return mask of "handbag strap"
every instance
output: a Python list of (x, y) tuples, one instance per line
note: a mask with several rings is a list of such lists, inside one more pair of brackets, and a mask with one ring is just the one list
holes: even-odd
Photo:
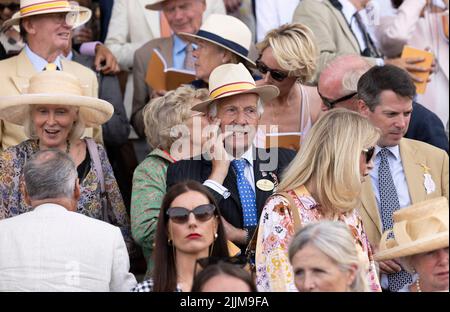
[(104, 176), (102, 168), (98, 151), (97, 145), (93, 139), (91, 138), (85, 138), (85, 141), (87, 145), (88, 149), (90, 155), (94, 165), (94, 169), (96, 173), (100, 183), (100, 186), (101, 194), (105, 194), (105, 185)]

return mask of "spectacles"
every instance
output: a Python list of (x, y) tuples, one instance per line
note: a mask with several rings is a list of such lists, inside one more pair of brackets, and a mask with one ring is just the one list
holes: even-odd
[(0, 11), (5, 10), (3, 9), (7, 8), (11, 11), (14, 12), (19, 10), (20, 9), (20, 5), (17, 3), (11, 3), (7, 4), (0, 4)]
[(47, 18), (51, 18), (54, 22), (58, 24), (62, 24), (64, 23), (69, 26), (71, 27), (75, 25), (79, 18), (79, 16), (78, 12), (64, 12), (62, 13), (52, 13), (45, 15)]
[(374, 156), (375, 148), (376, 147), (370, 147), (366, 149), (363, 149), (362, 152), (364, 153), (365, 157), (366, 163), (369, 163), (373, 157)]
[(318, 88), (317, 87), (317, 91), (322, 100), (324, 104), (325, 105), (330, 109), (334, 108), (334, 106), (338, 103), (345, 101), (352, 98), (356, 95), (357, 95), (357, 92), (353, 92), (347, 95), (342, 97), (335, 100), (331, 100), (321, 95)]
[(174, 223), (182, 224), (188, 222), (190, 213), (193, 213), (196, 219), (201, 222), (206, 222), (214, 216), (214, 212), (216, 208), (213, 204), (206, 204), (204, 205), (200, 205), (195, 208), (191, 210), (183, 207), (172, 207), (168, 209), (166, 213), (169, 217)]
[(285, 72), (277, 70), (272, 69), (270, 68), (261, 61), (259, 59), (255, 61), (258, 71), (265, 75), (268, 72), (270, 72), (271, 77), (275, 80), (279, 82), (283, 81), (284, 79), (288, 77), (289, 74)]

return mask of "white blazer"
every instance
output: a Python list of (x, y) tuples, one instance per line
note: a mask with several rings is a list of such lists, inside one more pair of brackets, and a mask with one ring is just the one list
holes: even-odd
[(129, 259), (126, 247), (120, 229), (107, 223), (97, 220), (75, 212), (70, 212), (61, 206), (53, 204), (44, 204), (36, 207), (33, 211), (0, 221), (0, 291), (99, 291), (103, 292), (114, 291), (130, 291), (137, 283), (133, 274), (129, 273)]

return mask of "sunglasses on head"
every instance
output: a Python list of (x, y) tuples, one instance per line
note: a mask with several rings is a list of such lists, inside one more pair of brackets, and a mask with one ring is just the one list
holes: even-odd
[(20, 9), (20, 5), (17, 3), (9, 3), (7, 4), (0, 4), (0, 11), (6, 9), (4, 8), (8, 8), (10, 11), (15, 12), (13, 11), (18, 11)]
[(339, 98), (335, 100), (331, 100), (321, 95), (317, 87), (317, 91), (319, 95), (325, 106), (326, 106), (330, 109), (334, 108), (335, 105), (339, 103), (350, 99), (357, 95), (357, 92), (353, 92), (345, 96)]
[(275, 80), (279, 82), (283, 81), (284, 79), (288, 77), (288, 73), (282, 71), (276, 70), (274, 70), (270, 68), (261, 61), (259, 59), (255, 62), (258, 70), (261, 74), (265, 74), (268, 72), (270, 72), (271, 77)]
[(214, 216), (214, 212), (216, 208), (213, 204), (203, 204), (205, 205), (200, 205), (191, 210), (183, 207), (172, 207), (168, 209), (166, 213), (171, 220), (175, 223), (182, 224), (188, 222), (190, 213), (194, 214), (197, 221), (203, 222), (207, 221)]
[(370, 147), (366, 149), (363, 149), (362, 152), (364, 153), (365, 157), (366, 163), (369, 163), (373, 157), (374, 156), (375, 148), (376, 147)]

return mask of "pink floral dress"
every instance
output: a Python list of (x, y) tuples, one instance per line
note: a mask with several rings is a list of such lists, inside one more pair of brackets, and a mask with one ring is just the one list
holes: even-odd
[[(294, 274), (291, 266), (289, 262), (288, 249), (291, 240), (295, 233), (293, 216), (292, 216), (288, 201), (283, 195), (275, 195), (269, 198), (262, 212), (258, 232), (256, 252), (256, 280), (258, 291), (265, 291), (269, 292), (278, 291), (297, 291), (294, 282)], [(367, 278), (371, 291), (381, 291), (381, 289), (370, 244), (364, 229), (361, 218), (355, 209), (352, 212), (340, 215), (337, 220), (341, 221), (348, 225), (355, 239), (355, 242), (362, 253), (363, 260), (367, 271)], [(317, 207), (320, 206), (303, 186), (296, 191), (288, 191), (300, 213), (300, 218), (303, 225), (325, 219)]]

